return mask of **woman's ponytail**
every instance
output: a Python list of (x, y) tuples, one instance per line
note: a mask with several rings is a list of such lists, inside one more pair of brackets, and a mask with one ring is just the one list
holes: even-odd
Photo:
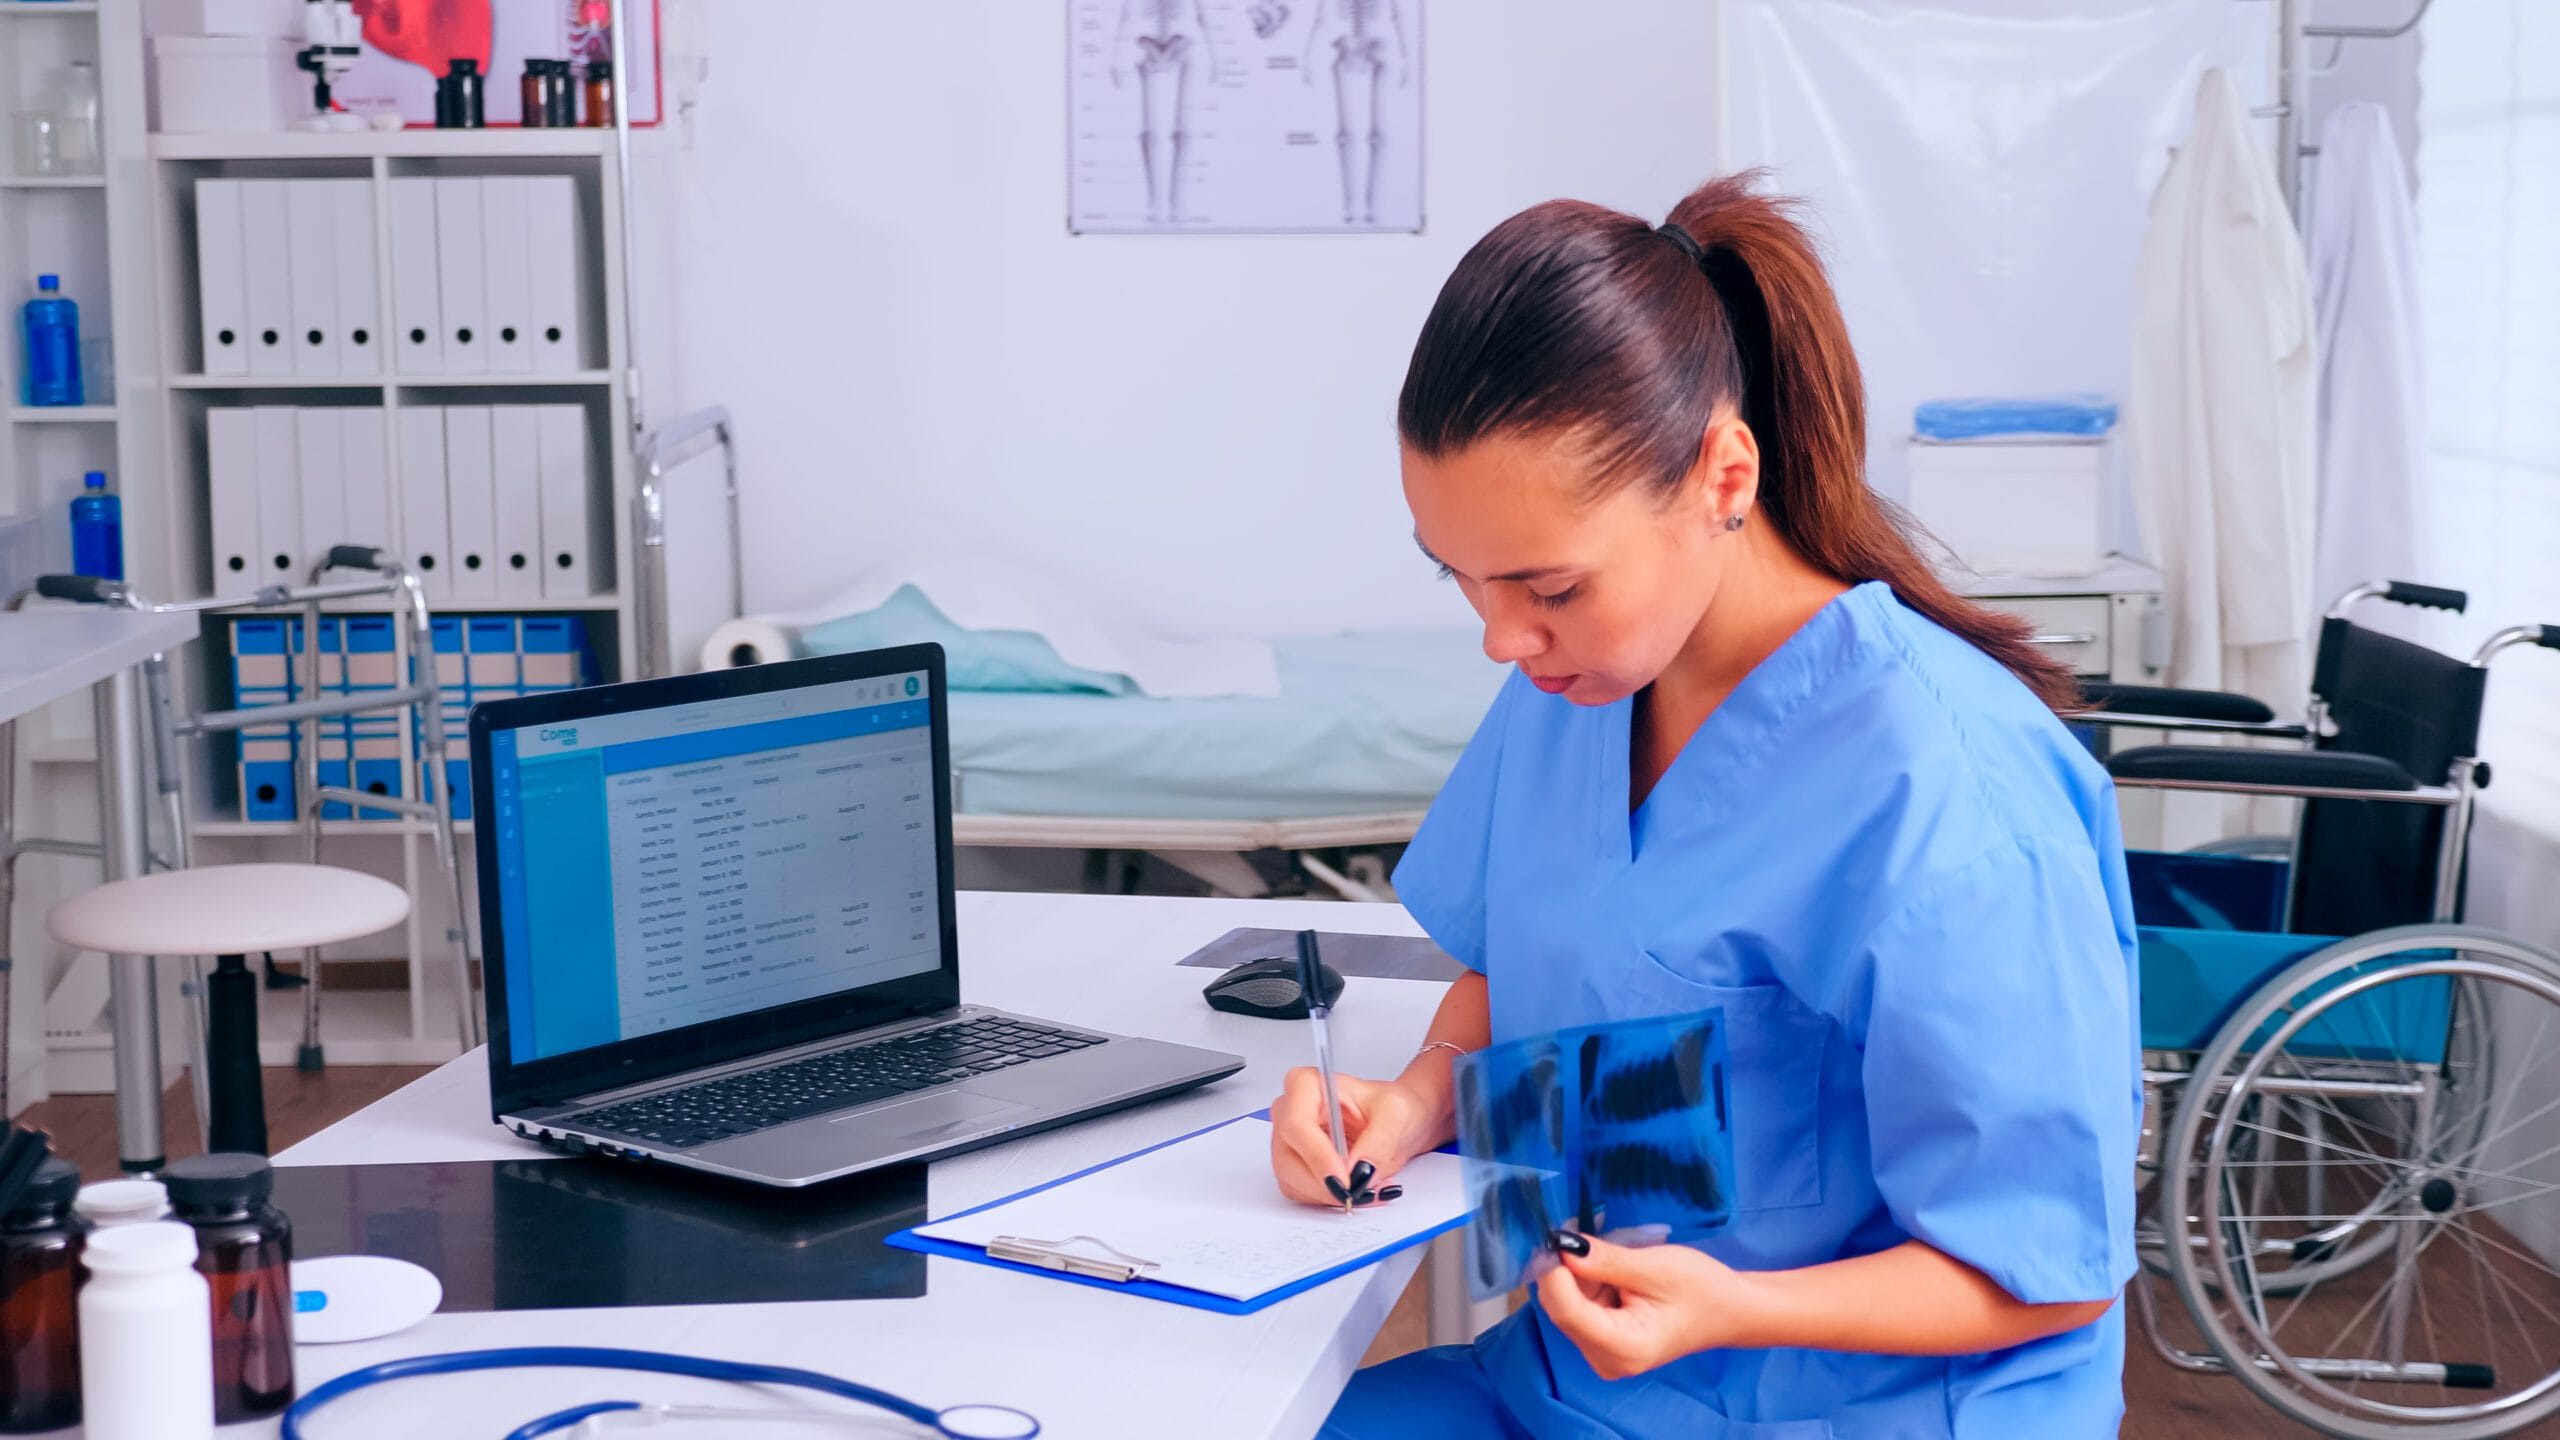
[[(1908, 539), (1902, 517), (1866, 484), (1864, 387), (1840, 309), (1814, 247), (1785, 201), (1756, 192), (1757, 172), (1714, 180), (1679, 202), (1661, 231), (1635, 217), (1580, 202), (1548, 202), (1503, 222), (1462, 260), (1427, 320), (1400, 400), (1399, 427), (1406, 445), (1439, 456), (1500, 431), (1578, 435), (1607, 483), (1639, 481), (1667, 490), (1686, 481), (1707, 423), (1735, 406), (1760, 445), (1760, 517), (1814, 566), (1842, 582), (1885, 581), (1904, 604), (1991, 655), (2057, 711), (2076, 707), (2079, 692), (2067, 670), (2032, 644), (2027, 622), (1978, 607), (1951, 592)], [(1716, 305), (1702, 304), (1694, 270), (1710, 280)]]

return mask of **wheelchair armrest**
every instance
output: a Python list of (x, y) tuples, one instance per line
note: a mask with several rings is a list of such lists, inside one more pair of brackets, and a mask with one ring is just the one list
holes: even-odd
[(2242, 785), (2306, 793), (2330, 790), (2415, 792), (2422, 788), (2420, 781), (2398, 765), (2381, 757), (2342, 751), (2296, 751), (2230, 747), (2161, 745), (2133, 748), (2110, 757), (2106, 762), (2109, 773), (2121, 782), (2166, 781), (2213, 786)]
[(2249, 696), (2233, 693), (2090, 681), (2081, 687), (2085, 708), (2113, 714), (2195, 719), (2237, 724), (2269, 724), (2277, 718), (2269, 706)]

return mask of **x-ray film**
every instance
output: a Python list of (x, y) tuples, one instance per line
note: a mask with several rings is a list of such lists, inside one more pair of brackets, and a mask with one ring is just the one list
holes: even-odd
[(1586, 1027), (1494, 1046), (1461, 1058), (1456, 1070), (1458, 1122), (1467, 1189), (1474, 1204), (1468, 1251), (1471, 1290), (1479, 1299), (1505, 1293), (1541, 1273), (1552, 1252), (1550, 1233), (1561, 1224), (1599, 1235), (1642, 1229), (1678, 1242), (1709, 1234), (1730, 1220), (1732, 1167), (1723, 1012), (1717, 1008), (1687, 1016)]

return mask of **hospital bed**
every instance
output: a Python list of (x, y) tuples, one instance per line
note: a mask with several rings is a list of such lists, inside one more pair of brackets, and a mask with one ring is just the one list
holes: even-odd
[[(1077, 849), (1097, 856), (1088, 877), (1110, 888), (1113, 856), (1152, 854), (1225, 894), (1270, 894), (1275, 877), (1245, 857), (1279, 851), (1307, 879), (1350, 899), (1384, 899), (1382, 850), (1408, 841), (1508, 672), (1484, 659), (1473, 631), (1423, 631), (1356, 634), (1275, 641), (1280, 694), (1176, 699), (1073, 693), (1015, 693), (956, 690), (951, 697), (956, 845)], [(706, 656), (724, 666), (775, 658), (758, 653)]]
[[(2489, 776), (2476, 744), (2491, 659), (2518, 646), (2560, 649), (2560, 626), (2512, 627), (2462, 660), (2356, 625), (2352, 612), (2370, 601), (2462, 610), (2461, 592), (2383, 581), (2349, 591), (2323, 621), (2307, 723), (2288, 725), (2248, 698), (2118, 686), (2095, 692), (2087, 722), (2254, 739), (2257, 745), (2147, 745), (2108, 757), (2119, 786), (2296, 797), (2301, 817), (2282, 858), (2135, 852), (2128, 857), (2140, 943), (2140, 1022), (2146, 1107), (2133, 1312), (2147, 1338), (2174, 1367), (2235, 1377), (2293, 1420), (2348, 1440), (2481, 1440), (2534, 1430), (2560, 1411), (2560, 1276), (2550, 1202), (2560, 1196), (2560, 954), (2461, 922), (2467, 843), (2476, 795)], [(2204, 1343), (2192, 1350), (2172, 1338), (2152, 1289), (2165, 1276)]]

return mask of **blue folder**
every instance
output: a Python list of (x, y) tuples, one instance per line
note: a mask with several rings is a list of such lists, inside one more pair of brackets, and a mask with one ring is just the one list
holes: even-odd
[[(1467, 1224), (1467, 1216), (1458, 1216), (1439, 1226), (1402, 1239), (1321, 1272), (1242, 1300), (1145, 1279), (1117, 1281), (995, 1258), (978, 1245), (923, 1236), (910, 1228), (887, 1237), (886, 1244), (918, 1252), (977, 1263), (1053, 1280), (1142, 1297), (1233, 1316), (1249, 1315), (1375, 1263), (1400, 1250), (1417, 1245)], [(1267, 1109), (1218, 1123), (989, 1202), (927, 1222), (939, 1224), (996, 1207), (1059, 1186), (1246, 1119), (1268, 1119)]]

